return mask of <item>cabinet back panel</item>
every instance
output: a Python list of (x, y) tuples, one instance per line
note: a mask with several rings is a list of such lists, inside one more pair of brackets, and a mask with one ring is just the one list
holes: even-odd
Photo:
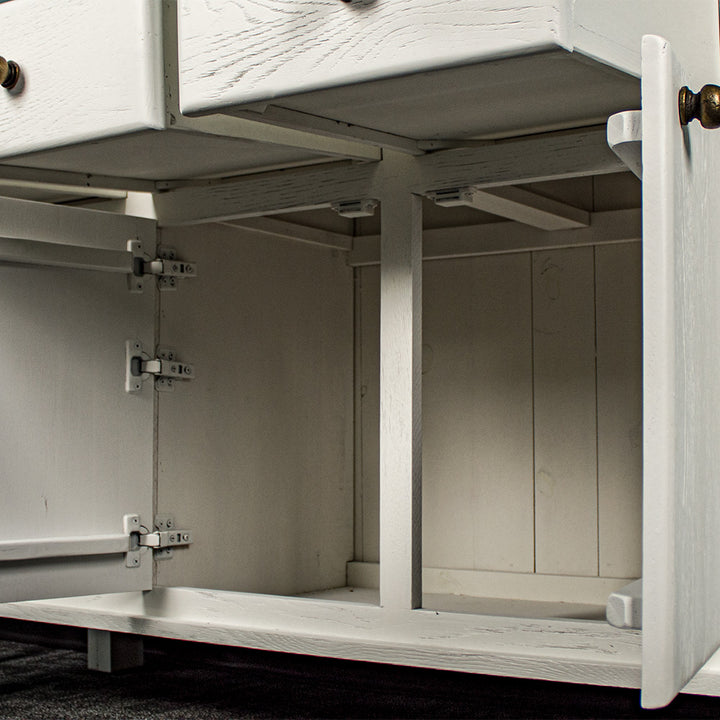
[[(633, 578), (640, 575), (641, 480), (641, 387), (640, 245), (636, 244), (426, 262), (424, 266), (423, 382), (424, 464), (423, 495), (423, 565), (427, 567)], [(370, 562), (378, 561), (377, 480), (378, 267), (359, 268), (361, 438), (361, 508), (355, 509), (363, 530), (355, 558)]]
[(213, 225), (164, 231), (160, 242), (176, 248), (179, 257), (197, 262), (198, 278), (182, 281), (177, 291), (161, 294), (160, 343), (177, 349), (179, 358), (195, 364), (197, 379), (159, 397), (158, 464), (158, 508), (195, 533), (193, 546), (176, 552), (173, 561), (157, 563), (158, 585), (180, 585), (266, 593), (289, 594), (345, 584), (346, 563), (352, 556), (353, 532), (353, 281), (342, 253), (278, 240), (229, 226)]

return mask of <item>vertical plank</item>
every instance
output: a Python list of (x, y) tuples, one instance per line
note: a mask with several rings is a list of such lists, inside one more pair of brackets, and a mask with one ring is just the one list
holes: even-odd
[(422, 423), (421, 358), (422, 336), (422, 214), (420, 198), (410, 193), (399, 179), (389, 177), (382, 196), (381, 263), (380, 405), (380, 604), (386, 608), (419, 608), (422, 601), (421, 578)]
[(379, 265), (359, 268), (360, 278), (359, 296), (360, 334), (360, 365), (358, 379), (359, 385), (361, 417), (359, 429), (361, 453), (358, 481), (361, 487), (362, 507), (355, 510), (360, 512), (356, 519), (362, 526), (362, 558), (368, 562), (379, 562), (379, 414), (380, 402), (379, 379), (380, 335), (380, 278)]
[(597, 384), (598, 404), (598, 487), (599, 573), (606, 577), (639, 577), (641, 573), (642, 548), (642, 280), (641, 244), (633, 243), (596, 247)]
[(533, 460), (531, 255), (525, 253), (425, 263), (423, 286), (425, 296), (423, 319), (423, 558), (427, 567), (460, 568), (532, 573), (534, 565), (533, 499)]
[(598, 570), (595, 341), (593, 248), (574, 248), (533, 254), (533, 302), (535, 441), (536, 572), (552, 574), (596, 575)]

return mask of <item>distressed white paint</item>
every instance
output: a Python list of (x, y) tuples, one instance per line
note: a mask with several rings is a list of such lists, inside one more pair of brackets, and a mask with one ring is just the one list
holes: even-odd
[(521, 54), (553, 47), (558, 41), (558, 23), (561, 3), (556, 0), (513, 0), (504, 3), (488, 2), (421, 0), (365, 0), (344, 4), (331, 0), (274, 0), (267, 2), (228, 0), (181, 0), (179, 7), (181, 106), (184, 113), (204, 112), (211, 103), (228, 105), (266, 100), (288, 94), (414, 72)]
[(682, 2), (675, 0), (602, 0), (572, 0), (572, 32), (571, 44), (576, 51), (636, 76), (641, 76), (641, 43), (643, 35), (656, 34), (668, 39), (676, 50), (681, 62), (689, 69), (689, 79), (700, 86), (720, 73), (720, 56), (718, 52), (718, 6), (715, 0), (694, 0)]
[(48, 622), (279, 651), (489, 674), (629, 687), (637, 687), (640, 679), (640, 633), (616, 629), (603, 622), (519, 619), (421, 610), (390, 610), (373, 605), (299, 598), (283, 598), (187, 588), (167, 588), (143, 594), (134, 593), (41, 603), (5, 605), (0, 610), (4, 616), (28, 618)]
[(380, 602), (383, 607), (394, 609), (418, 608), (422, 602), (422, 344), (422, 219), (421, 198), (409, 191), (405, 180), (412, 160), (406, 162), (399, 156), (389, 153), (384, 162), (390, 163), (387, 180), (381, 200), (380, 352), (380, 441), (379, 464), (380, 496)]
[[(379, 197), (383, 189), (382, 163), (349, 166), (344, 163), (329, 163), (321, 166), (241, 178), (204, 187), (180, 188), (157, 195), (156, 206), (161, 225), (177, 225), (280, 213), (289, 211), (328, 207), (333, 203)], [(436, 190), (474, 185), (482, 188), (619, 172), (626, 168), (607, 146), (606, 131), (593, 128), (570, 133), (503, 141), (480, 147), (460, 149), (431, 154), (417, 159), (408, 182), (411, 192), (422, 195)]]
[[(643, 33), (657, 32), (677, 43), (682, 59), (693, 68), (717, 71), (718, 60), (707, 66), (718, 41), (717, 5), (711, 0), (695, 1), (691, 10), (672, 0), (634, 2), (582, 0), (481, 0), (363, 1), (341, 4), (333, 0), (250, 2), (235, 0), (181, 0), (179, 29), (181, 104), (184, 113), (200, 113), (241, 106), (268, 113), (269, 121), (291, 126), (296, 112), (297, 128), (308, 124), (308, 115), (340, 122), (345, 132), (381, 131), (396, 136), (417, 139), (508, 135), (604, 122), (609, 114), (638, 105), (637, 77), (640, 73), (640, 40)], [(503, 102), (486, 102), (501, 88)]]
[(720, 210), (713, 193), (713, 182), (720, 157), (720, 137), (694, 123), (683, 130), (678, 121), (677, 92), (688, 79), (665, 40), (651, 35), (643, 39), (643, 89), (644, 251), (643, 257), (644, 309), (644, 421), (643, 704), (647, 707), (665, 706), (713, 653), (720, 642), (720, 541), (718, 468), (720, 464), (720, 414), (720, 384), (717, 371), (720, 324), (718, 320), (720, 253), (715, 237), (720, 218)]
[(39, 0), (22, 0), (0, 4), (0, 44), (3, 56), (16, 61), (22, 69), (24, 84), (12, 92), (0, 92), (0, 123), (3, 129), (0, 150), (1, 157), (95, 140), (148, 128), (164, 128), (165, 118), (162, 73), (161, 3), (151, 0), (74, 0), (60, 5)]

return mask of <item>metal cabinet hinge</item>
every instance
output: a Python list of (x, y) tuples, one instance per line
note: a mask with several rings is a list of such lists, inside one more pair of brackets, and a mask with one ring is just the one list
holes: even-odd
[(174, 517), (170, 516), (156, 516), (154, 530), (150, 531), (141, 524), (140, 515), (128, 514), (123, 517), (123, 529), (125, 534), (129, 536), (128, 545), (128, 550), (125, 554), (125, 566), (132, 568), (141, 566), (141, 554), (151, 548), (154, 552), (154, 559), (169, 559), (172, 555), (173, 548), (186, 546), (192, 543), (191, 531), (175, 529)]
[(159, 348), (156, 354), (152, 356), (144, 351), (142, 343), (138, 340), (127, 340), (126, 344), (126, 369), (125, 388), (126, 392), (131, 393), (141, 391), (143, 382), (153, 376), (155, 380), (155, 389), (159, 391), (172, 391), (177, 380), (191, 380), (195, 378), (194, 365), (179, 361), (174, 350), (167, 348)]
[(184, 261), (177, 258), (174, 248), (162, 247), (158, 248), (157, 258), (153, 259), (143, 252), (142, 245), (139, 240), (129, 240), (126, 248), (132, 255), (132, 272), (128, 277), (129, 288), (131, 292), (142, 292), (146, 275), (158, 277), (158, 289), (163, 290), (176, 290), (179, 278), (197, 277), (197, 264), (192, 261)]
[(149, 547), (153, 549), (154, 553), (154, 558), (158, 560), (168, 559), (172, 557), (174, 548), (187, 546), (193, 542), (191, 532), (188, 530), (176, 529), (175, 524), (174, 517), (170, 515), (158, 515), (155, 519), (155, 530), (151, 533), (142, 534), (140, 537), (140, 545), (144, 547)]

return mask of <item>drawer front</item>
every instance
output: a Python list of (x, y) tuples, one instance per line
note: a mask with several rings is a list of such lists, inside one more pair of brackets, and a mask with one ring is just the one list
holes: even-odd
[(144, 128), (160, 128), (164, 122), (164, 98), (162, 71), (161, 3), (154, 0), (67, 0), (61, 3), (50, 3), (45, 0), (11, 0), (0, 5), (0, 55), (17, 63), (21, 69), (21, 79), (12, 91), (0, 87), (0, 158), (103, 138)]
[(557, 45), (561, 3), (550, 0), (348, 0), (179, 0), (179, 51), (182, 111), (195, 114), (238, 104), (264, 101), (286, 95), (511, 55), (525, 54)]

